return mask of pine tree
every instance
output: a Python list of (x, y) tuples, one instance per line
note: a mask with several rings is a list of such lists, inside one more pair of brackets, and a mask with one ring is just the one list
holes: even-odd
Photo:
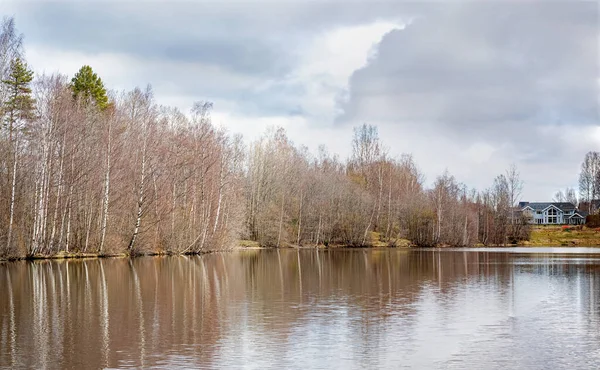
[(31, 95), (32, 91), (29, 85), (33, 79), (33, 71), (29, 70), (27, 64), (18, 57), (11, 62), (10, 71), (8, 78), (2, 81), (6, 88), (8, 93), (8, 100), (4, 103), (3, 112), (5, 116), (5, 121), (9, 128), (9, 139), (11, 142), (15, 127), (20, 121), (30, 119), (34, 117), (34, 107), (35, 101)]
[(100, 77), (99, 78), (89, 65), (84, 65), (73, 78), (71, 82), (71, 88), (76, 99), (81, 99), (86, 102), (90, 101), (96, 104), (96, 106), (101, 110), (108, 108), (108, 99), (105, 87)]

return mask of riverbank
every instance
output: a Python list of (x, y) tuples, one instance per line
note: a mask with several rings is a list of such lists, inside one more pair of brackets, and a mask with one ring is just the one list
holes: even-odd
[(199, 252), (194, 252), (178, 253), (161, 251), (155, 252), (143, 252), (132, 254), (124, 252), (118, 253), (98, 253), (82, 252), (68, 253), (63, 251), (55, 254), (49, 255), (20, 256), (4, 257), (0, 257), (0, 262), (5, 261), (34, 260), (50, 260), (73, 259), (88, 259), (111, 258), (125, 258), (151, 256), (167, 256), (190, 255), (201, 255), (224, 251), (252, 249), (265, 249), (265, 247), (251, 247), (239, 246), (234, 248), (207, 250)]
[(519, 244), (519, 246), (577, 246), (600, 247), (600, 228), (590, 228), (583, 226), (568, 226), (535, 226), (532, 230), (530, 240)]
[[(530, 240), (517, 244), (505, 245), (512, 247), (564, 247), (573, 246), (600, 247), (600, 228), (589, 228), (582, 226), (535, 226), (532, 230)], [(109, 254), (91, 253), (74, 253), (60, 252), (53, 255), (48, 255), (24, 256), (9, 258), (0, 258), (0, 261), (5, 260), (30, 260), (53, 259), (83, 259), (106, 258), (126, 258), (132, 256), (126, 252)], [(404, 248), (415, 247), (409, 240), (403, 239), (396, 240), (392, 243), (381, 241), (379, 233), (372, 232), (370, 236), (370, 246), (363, 248), (372, 248), (397, 247)], [(205, 254), (220, 251), (264, 249), (270, 249), (269, 247), (261, 246), (257, 241), (241, 240), (236, 245), (229, 249), (209, 250), (203, 251), (199, 253), (184, 253), (184, 255), (195, 254)], [(308, 248), (347, 248), (350, 246), (340, 245), (327, 245), (322, 245), (309, 247), (287, 246), (283, 248), (299, 248), (303, 249)], [(134, 256), (157, 256), (178, 255), (180, 254), (169, 252), (145, 252)], [(477, 245), (477, 247), (500, 247), (497, 245)]]

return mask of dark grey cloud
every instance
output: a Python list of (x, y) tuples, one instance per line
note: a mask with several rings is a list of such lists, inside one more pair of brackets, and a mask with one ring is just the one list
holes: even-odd
[(561, 153), (554, 148), (546, 150), (536, 147), (536, 140), (551, 139), (554, 145), (560, 146), (559, 137), (544, 138), (543, 126), (562, 125), (570, 127), (598, 124), (598, 4), (593, 2), (461, 2), (450, 4), (439, 4), (417, 15), (411, 24), (403, 30), (394, 30), (384, 37), (376, 54), (365, 68), (355, 72), (351, 78), (348, 94), (341, 106), (344, 112), (338, 119), (340, 123), (375, 122), (390, 122), (409, 129), (426, 125), (458, 140), (471, 141), (477, 139), (498, 143), (510, 142), (523, 146), (524, 156), (542, 157), (550, 152)]
[[(258, 107), (264, 100), (266, 110), (300, 112), (299, 104), (293, 101), (294, 88), (276, 89), (256, 92), (252, 84), (267, 80), (281, 80), (297, 65), (296, 45), (322, 31), (338, 26), (363, 24), (380, 19), (414, 20), (406, 29), (393, 31), (385, 37), (369, 65), (352, 76), (340, 122), (372, 121), (425, 122), (456, 132), (467, 130), (477, 135), (494, 136), (516, 126), (538, 126), (538, 122), (587, 123), (597, 119), (597, 4), (593, 2), (491, 2), (455, 1), (444, 3), (434, 2), (276, 1), (264, 2), (242, 1), (95, 1), (41, 1), (14, 2), (20, 27), (27, 30), (27, 43), (39, 44), (59, 50), (76, 50), (87, 53), (120, 53), (142, 60), (182, 65), (178, 71), (166, 70), (153, 76), (149, 83), (179, 88), (180, 93), (219, 98), (248, 100), (254, 93)], [(219, 85), (210, 72), (199, 69), (214, 66), (235, 76)]]
[[(26, 31), (27, 45), (38, 45), (55, 50), (72, 51), (89, 54), (112, 53), (127, 56), (154, 66), (164, 62), (165, 68), (152, 68), (147, 80), (140, 80), (140, 84), (151, 83), (159, 91), (196, 96), (203, 99), (236, 100), (243, 114), (294, 115), (306, 113), (297, 99), (298, 86), (262, 88), (261, 84), (267, 81), (282, 81), (297, 67), (299, 47), (323, 31), (338, 27), (369, 23), (379, 19), (409, 17), (411, 9), (421, 7), (410, 3), (326, 1), (322, 2), (280, 1), (111, 1), (93, 0), (89, 1), (15, 1), (11, 3), (16, 11), (17, 21), (21, 29)], [(216, 75), (214, 68), (220, 69)]]
[(232, 19), (227, 20), (227, 15), (221, 18), (212, 15), (207, 4), (180, 3), (168, 4), (157, 2), (140, 3), (135, 6), (131, 2), (119, 3), (95, 2), (78, 5), (66, 2), (54, 3), (34, 3), (27, 3), (22, 13), (28, 15), (23, 19), (24, 27), (28, 29), (28, 37), (33, 43), (41, 39), (47, 45), (61, 49), (74, 49), (82, 52), (93, 53), (107, 52), (120, 53), (144, 59), (175, 61), (186, 63), (201, 63), (207, 65), (214, 65), (239, 73), (257, 75), (277, 75), (288, 71), (291, 62), (281, 43), (253, 32), (249, 25), (237, 23)]
[(118, 52), (140, 57), (212, 64), (237, 72), (266, 76), (280, 76), (288, 72), (295, 62), (293, 51), (296, 43), (313, 34), (336, 25), (351, 25), (368, 22), (392, 14), (398, 15), (400, 7), (390, 2), (383, 2), (370, 5), (365, 3), (332, 1), (328, 2), (275, 1), (263, 2), (233, 1), (70, 1), (54, 2), (32, 1), (18, 4), (18, 13), (24, 15), (17, 21), (28, 30), (28, 38), (34, 42), (40, 41), (57, 48), (75, 49), (86, 52)]

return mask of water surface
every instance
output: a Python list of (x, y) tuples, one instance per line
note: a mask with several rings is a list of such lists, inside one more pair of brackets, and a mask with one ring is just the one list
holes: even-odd
[(255, 250), (190, 257), (144, 257), (131, 260), (121, 259), (14, 262), (0, 264), (0, 368), (119, 368), (128, 367), (191, 368), (418, 368), (497, 369), (600, 368), (600, 252), (586, 248), (500, 248), (496, 249), (362, 250)]

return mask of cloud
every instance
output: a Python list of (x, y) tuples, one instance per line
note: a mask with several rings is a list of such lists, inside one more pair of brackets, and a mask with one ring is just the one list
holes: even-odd
[(513, 161), (520, 167), (526, 182), (526, 197), (530, 200), (547, 200), (557, 188), (576, 184), (578, 167), (585, 151), (600, 148), (600, 132), (598, 128), (598, 39), (597, 4), (593, 2), (499, 2), (483, 1), (418, 2), (279, 1), (275, 2), (237, 1), (120, 1), (103, 0), (50, 2), (38, 0), (6, 2), (8, 14), (16, 14), (18, 28), (25, 33), (28, 62), (38, 71), (73, 74), (83, 64), (91, 64), (111, 89), (129, 89), (151, 83), (158, 101), (188, 111), (195, 99), (215, 102), (214, 121), (251, 139), (260, 135), (267, 126), (285, 126), (292, 141), (315, 150), (322, 143), (345, 158), (349, 154), (352, 126), (365, 122), (378, 125), (381, 138), (392, 155), (411, 152), (430, 181), (446, 169), (468, 185), (483, 189)]
[(534, 123), (548, 121), (583, 124), (597, 121), (597, 86), (595, 79), (598, 74), (597, 7), (595, 3), (554, 2), (550, 3), (475, 3), (470, 2), (444, 6), (444, 10), (419, 16), (405, 30), (396, 30), (386, 35), (379, 46), (377, 54), (366, 67), (356, 71), (352, 77), (350, 97), (343, 107), (344, 111), (341, 121), (365, 118), (434, 124), (451, 129), (470, 129), (473, 135), (485, 134), (501, 125), (520, 125), (524, 122)]
[[(103, 64), (107, 56), (122, 59), (121, 71), (109, 71), (110, 75), (123, 74), (123, 78), (105, 80), (117, 86), (152, 83), (158, 94), (193, 95), (197, 98), (233, 102), (244, 114), (278, 116), (308, 115), (325, 116), (320, 112), (313, 112), (314, 108), (321, 110), (315, 96), (328, 109), (334, 109), (335, 92), (331, 97), (327, 89), (338, 91), (341, 77), (345, 87), (349, 74), (364, 64), (366, 53), (394, 23), (397, 17), (381, 17), (391, 5), (385, 3), (372, 6), (360, 3), (283, 1), (270, 3), (245, 1), (230, 2), (184, 1), (134, 1), (120, 2), (99, 0), (82, 2), (66, 1), (57, 2), (41, 1), (9, 2), (21, 29), (26, 31), (28, 49), (36, 49), (38, 54), (47, 53), (51, 56), (64, 55), (66, 60), (73, 55), (96, 69), (106, 69)], [(40, 59), (36, 68), (48, 70), (48, 63)], [(324, 103), (323, 92), (331, 102)], [(72, 73), (61, 68), (62, 73)], [(332, 115), (327, 113), (330, 122)]]
[[(387, 33), (379, 45), (376, 54), (365, 67), (354, 72), (351, 78), (348, 97), (340, 105), (341, 114), (336, 119), (341, 127), (367, 122), (381, 125), (393, 137), (411, 136), (416, 140), (404, 149), (419, 153), (423, 164), (428, 168), (438, 167), (435, 162), (444, 161), (452, 172), (459, 173), (470, 183), (485, 187), (481, 174), (482, 165), (502, 173), (502, 165), (515, 162), (528, 171), (523, 175), (533, 182), (542, 179), (547, 185), (536, 188), (548, 193), (548, 187), (568, 185), (557, 177), (557, 171), (572, 171), (585, 152), (594, 148), (583, 135), (598, 125), (598, 37), (597, 4), (593, 2), (461, 2), (436, 6), (415, 16), (406, 28)], [(543, 166), (554, 170), (535, 171)], [(576, 181), (576, 176), (571, 176), (570, 184)]]

